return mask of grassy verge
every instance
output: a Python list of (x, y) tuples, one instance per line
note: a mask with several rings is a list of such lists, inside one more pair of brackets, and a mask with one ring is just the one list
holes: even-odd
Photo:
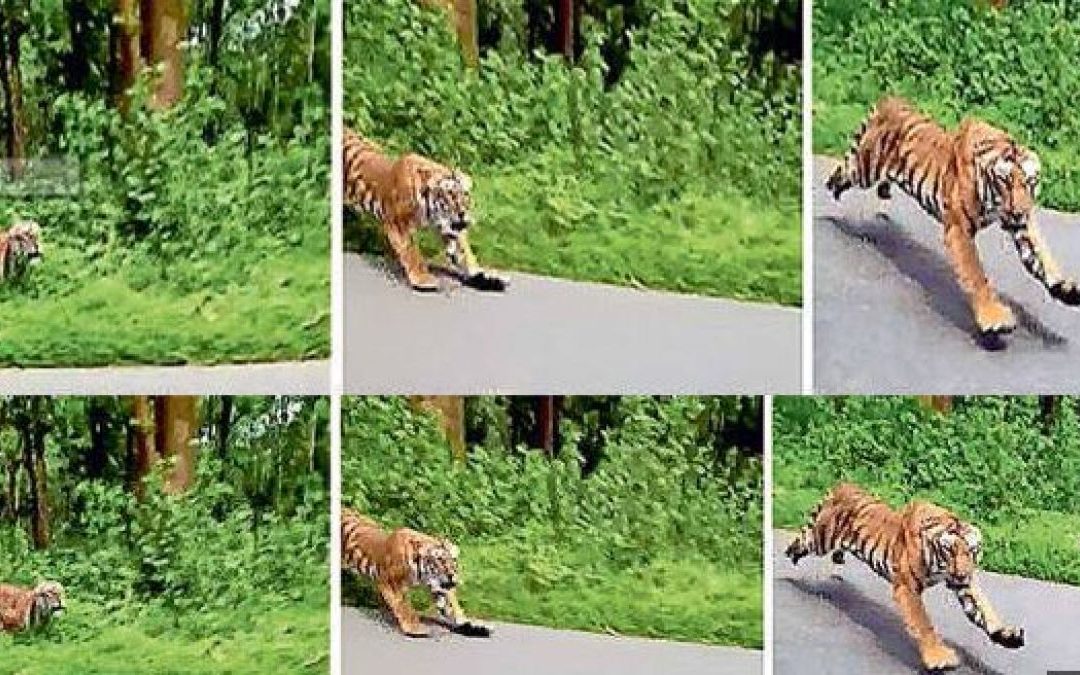
[(31, 278), (16, 287), (0, 290), (5, 319), (0, 328), (0, 366), (38, 367), (279, 361), (321, 358), (329, 355), (329, 258), (326, 243), (305, 246), (263, 248), (254, 255), (223, 256), (198, 262), (180, 261), (174, 270), (146, 260), (115, 260), (115, 268), (86, 260), (81, 252), (62, 247), (48, 248), (46, 262), (32, 271)]
[[(573, 216), (588, 221), (578, 225), (553, 221), (543, 205), (534, 204), (537, 199), (535, 185), (529, 177), (507, 173), (476, 181), (481, 224), (474, 229), (472, 242), (482, 263), (491, 267), (571, 279), (797, 306), (801, 301), (801, 237), (797, 204), (760, 204), (736, 193), (694, 192), (647, 211), (593, 210)], [(352, 250), (371, 254), (388, 255), (374, 223), (364, 222), (367, 233), (349, 235)], [(424, 248), (429, 255), (439, 256), (439, 243), (425, 237)]]
[[(252, 673), (279, 672), (316, 674), (329, 672), (329, 611), (328, 604), (310, 600), (287, 608), (248, 607), (237, 609), (242, 613), (228, 631), (216, 635), (186, 638), (169, 617), (158, 611), (147, 612), (137, 623), (103, 626), (85, 638), (68, 639), (56, 634), (61, 629), (50, 629), (39, 635), (0, 636), (0, 650), (4, 655), (0, 663), (0, 672), (15, 675), (129, 675), (179, 673), (198, 675), (215, 673)], [(74, 603), (59, 623), (72, 619), (71, 613), (83, 609), (104, 613), (106, 608), (86, 608)]]

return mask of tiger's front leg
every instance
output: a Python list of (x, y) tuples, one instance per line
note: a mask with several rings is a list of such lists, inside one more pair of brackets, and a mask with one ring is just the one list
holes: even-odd
[(379, 584), (378, 589), (380, 594), (403, 633), (410, 637), (429, 637), (430, 633), (424, 628), (418, 615), (409, 603), (404, 588), (399, 588), (384, 584)]
[(505, 280), (486, 272), (479, 264), (469, 242), (467, 230), (461, 230), (456, 236), (445, 239), (447, 257), (450, 261), (464, 277), (466, 284), (480, 290), (495, 291), (500, 292), (505, 290), (508, 284)]
[(955, 590), (956, 596), (967, 618), (975, 625), (985, 632), (992, 642), (1010, 649), (1021, 648), (1025, 643), (1023, 628), (1012, 626), (1005, 626), (983, 592), (975, 584)]
[(1051, 254), (1048, 246), (1033, 218), (1026, 227), (1012, 232), (1013, 240), (1022, 263), (1029, 274), (1041, 283), (1055, 300), (1071, 306), (1080, 305), (1080, 288), (1074, 280), (1064, 278), (1056, 261)]
[(440, 618), (453, 632), (472, 637), (489, 637), (491, 633), (490, 629), (480, 624), (475, 624), (467, 618), (457, 599), (456, 592), (451, 589), (434, 593), (434, 601)]
[(387, 237), (392, 248), (401, 265), (410, 284), (415, 291), (430, 292), (438, 290), (438, 281), (430, 271), (419, 249), (411, 237), (409, 228), (395, 223), (387, 223), (386, 228)]
[(997, 335), (1012, 332), (1015, 328), (1015, 319), (1011, 310), (1000, 300), (990, 284), (982, 267), (973, 238), (968, 232), (963, 217), (954, 211), (948, 211), (945, 216), (945, 246), (956, 277), (968, 300), (974, 314), (977, 327), (982, 335)]
[(893, 596), (907, 630), (917, 645), (923, 665), (927, 670), (935, 672), (955, 669), (961, 664), (955, 651), (946, 646), (935, 630), (927, 613), (920, 594), (909, 586), (894, 581), (893, 588)]

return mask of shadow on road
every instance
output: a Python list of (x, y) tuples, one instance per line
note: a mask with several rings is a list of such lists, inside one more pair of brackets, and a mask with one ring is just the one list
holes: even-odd
[[(987, 340), (980, 337), (966, 297), (958, 283), (950, 264), (940, 251), (933, 250), (907, 236), (901, 228), (895, 226), (886, 214), (878, 214), (874, 221), (854, 221), (834, 216), (822, 216), (823, 220), (830, 223), (847, 237), (870, 244), (889, 260), (900, 273), (919, 284), (925, 291), (930, 307), (946, 320), (971, 338), (978, 346), (992, 351), (1005, 348), (1008, 341), (997, 338)], [(1050, 328), (1019, 302), (1002, 293), (1000, 298), (1014, 311), (1018, 329), (1029, 333), (1049, 348), (1063, 346), (1068, 340)]]
[[(827, 602), (854, 622), (875, 635), (881, 648), (914, 672), (924, 672), (914, 643), (904, 627), (896, 609), (890, 605), (886, 606), (865, 595), (854, 586), (837, 579), (830, 582), (815, 582), (799, 579), (782, 579), (799, 591)], [(964, 666), (979, 675), (1007, 675), (989, 666), (968, 650), (958, 645), (949, 644), (961, 658)]]

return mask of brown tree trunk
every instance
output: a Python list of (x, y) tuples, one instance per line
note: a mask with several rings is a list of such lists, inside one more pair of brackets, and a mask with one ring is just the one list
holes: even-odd
[(140, 41), (140, 25), (138, 9), (138, 0), (116, 0), (113, 30), (114, 67), (117, 71), (112, 74), (113, 90), (116, 107), (126, 114), (129, 104), (129, 90), (135, 83), (141, 66)]
[(140, 52), (148, 66), (161, 69), (161, 73), (154, 76), (152, 96), (149, 105), (155, 109), (167, 109), (179, 102), (183, 95), (183, 59), (180, 47), (186, 33), (186, 14), (183, 0), (140, 0)]
[(216, 71), (220, 61), (220, 50), (224, 24), (224, 18), (225, 0), (212, 0), (209, 21), (208, 31), (209, 37), (208, 58), (208, 62), (212, 70)]
[(229, 438), (231, 431), (233, 412), (233, 397), (225, 394), (221, 399), (221, 407), (217, 422), (216, 436), (217, 450), (220, 457), (224, 457), (227, 451)]
[(26, 132), (20, 61), (21, 61), (21, 37), (26, 28), (18, 18), (6, 15), (0, 9), (0, 87), (3, 91), (5, 148), (8, 172), (12, 178), (20, 178), (24, 169)]
[(477, 14), (477, 0), (422, 0), (422, 5), (439, 8), (448, 12), (463, 55), (466, 62), (470, 67), (476, 67), (479, 62), (479, 52)]
[(921, 405), (926, 408), (931, 409), (942, 414), (947, 414), (951, 412), (953, 407), (953, 403), (952, 396), (930, 395), (918, 396)]
[(154, 432), (154, 424), (152, 416), (150, 398), (146, 396), (134, 396), (129, 399), (130, 414), (129, 429), (131, 439), (130, 468), (130, 485), (135, 495), (140, 498), (144, 495), (144, 480), (149, 473), (156, 459), (153, 442)]
[(194, 484), (196, 455), (194, 443), (198, 429), (197, 398), (193, 396), (158, 396), (154, 398), (155, 426), (154, 443), (157, 456), (161, 459), (170, 459), (174, 462), (165, 480), (164, 491), (170, 494), (180, 494), (186, 492)]
[(557, 443), (559, 416), (563, 397), (549, 396), (536, 397), (535, 406), (535, 413), (536, 425), (533, 446), (543, 450), (548, 457), (554, 457), (557, 449)]
[(414, 396), (410, 398), (414, 408), (434, 412), (438, 418), (444, 434), (456, 459), (464, 460), (466, 456), (464, 409), (464, 398), (460, 396)]
[(574, 57), (575, 21), (575, 4), (573, 0), (556, 0), (555, 7), (555, 50), (564, 56), (567, 60), (572, 62)]
[(101, 478), (105, 473), (108, 462), (109, 430), (111, 419), (109, 411), (100, 400), (90, 400), (87, 404), (87, 412), (90, 440), (90, 447), (87, 453), (85, 464), (87, 478), (94, 479)]
[(1049, 395), (1039, 396), (1040, 412), (1041, 421), (1043, 430), (1046, 435), (1050, 435), (1056, 422), (1060, 397)]
[(45, 455), (45, 437), (48, 427), (44, 418), (43, 399), (37, 396), (28, 398), (28, 405), (20, 427), (24, 466), (28, 480), (28, 505), (30, 513), (30, 528), (33, 544), (36, 549), (46, 549), (49, 544), (49, 525)]

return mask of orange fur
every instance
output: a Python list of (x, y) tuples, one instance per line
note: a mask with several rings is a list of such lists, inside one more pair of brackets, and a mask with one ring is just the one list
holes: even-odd
[(0, 584), (0, 629), (9, 632), (21, 631), (47, 623), (53, 615), (63, 610), (63, 588), (55, 582), (44, 582), (32, 589), (26, 589), (11, 585)]
[(955, 131), (948, 131), (902, 99), (887, 98), (878, 103), (855, 136), (848, 157), (829, 178), (826, 185), (836, 199), (853, 186), (863, 189), (877, 188), (879, 197), (889, 199), (894, 184), (912, 196), (926, 212), (943, 224), (945, 247), (960, 285), (967, 296), (979, 330), (986, 335), (1013, 331), (1016, 319), (987, 280), (974, 243), (975, 234), (995, 223), (1011, 234), (1024, 268), (1047, 289), (1051, 297), (1070, 305), (1080, 304), (1080, 290), (1074, 281), (1063, 278), (1035, 223), (1034, 210), (1040, 175), (1038, 155), (1015, 142), (1007, 133), (975, 118), (965, 119)]
[(981, 535), (978, 530), (942, 507), (923, 501), (912, 501), (898, 512), (853, 484), (838, 484), (811, 513), (807, 525), (787, 548), (786, 555), (796, 564), (807, 555), (831, 556), (834, 563), (843, 563), (846, 553), (854, 555), (891, 584), (893, 597), (907, 630), (916, 643), (923, 663), (930, 670), (955, 668), (960, 664), (957, 656), (936, 633), (921, 598), (924, 591), (942, 581), (954, 592), (968, 620), (984, 631), (993, 642), (1012, 648), (1023, 646), (1023, 629), (1005, 626), (975, 583), (974, 577), (981, 548)]

